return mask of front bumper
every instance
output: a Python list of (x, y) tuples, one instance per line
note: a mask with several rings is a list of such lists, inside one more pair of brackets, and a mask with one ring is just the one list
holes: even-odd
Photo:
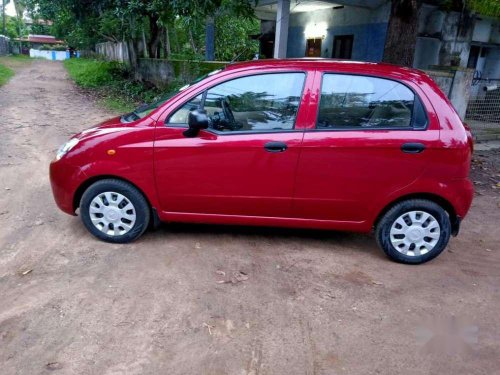
[(74, 197), (79, 186), (87, 179), (80, 167), (73, 166), (66, 162), (64, 157), (57, 161), (55, 160), (50, 163), (50, 179), (53, 195), (57, 206), (64, 212), (71, 215), (75, 215)]

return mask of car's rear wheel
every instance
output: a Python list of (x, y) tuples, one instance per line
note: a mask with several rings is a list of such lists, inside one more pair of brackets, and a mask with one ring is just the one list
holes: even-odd
[(389, 257), (398, 262), (410, 264), (418, 264), (426, 262), (438, 256), (446, 247), (450, 238), (451, 228), (449, 215), (441, 206), (431, 201), (422, 199), (413, 199), (400, 202), (386, 212), (377, 224), (375, 233), (378, 244)]
[(96, 237), (107, 242), (124, 243), (132, 241), (136, 239), (144, 233), (148, 226), (150, 218), (150, 211), (148, 203), (140, 191), (132, 185), (124, 181), (113, 179), (104, 179), (96, 182), (89, 187), (87, 189), (82, 196), (80, 204), (80, 213), (83, 222), (87, 229)]

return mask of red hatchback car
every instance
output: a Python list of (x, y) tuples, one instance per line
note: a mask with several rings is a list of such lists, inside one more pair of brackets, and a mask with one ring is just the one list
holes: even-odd
[(473, 196), (473, 187), (468, 177), (473, 144), (471, 134), (437, 85), (423, 72), (385, 64), (327, 60), (298, 59), (294, 60), (266, 60), (232, 64), (182, 89), (172, 97), (77, 134), (60, 148), (50, 168), (51, 183), (55, 199), (61, 210), (73, 216), (78, 208), (84, 224), (93, 235), (105, 241), (124, 243), (138, 238), (150, 224), (161, 221), (297, 227), (368, 232), (374, 228), (377, 242), (390, 258), (403, 263), (422, 263), (440, 255), (451, 237), (458, 233), (460, 222), (468, 212)]

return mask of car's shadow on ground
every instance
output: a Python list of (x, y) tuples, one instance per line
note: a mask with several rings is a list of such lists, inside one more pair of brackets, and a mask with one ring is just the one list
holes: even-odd
[(369, 253), (385, 259), (384, 253), (377, 246), (373, 233), (360, 233), (309, 229), (274, 227), (243, 226), (185, 223), (161, 223), (158, 228), (148, 230), (140, 240), (146, 241), (162, 239), (165, 240), (174, 236), (180, 239), (190, 238), (197, 241), (205, 239), (207, 235), (213, 235), (219, 237), (228, 237), (232, 240), (271, 241), (292, 245), (309, 246), (329, 251), (344, 250), (351, 250)]
[[(220, 240), (232, 241), (244, 243), (250, 241), (254, 243), (261, 241), (267, 244), (288, 246), (292, 248), (312, 248), (329, 252), (344, 252), (348, 250), (363, 253), (368, 253), (379, 258), (386, 258), (377, 245), (373, 233), (361, 233), (311, 229), (251, 226), (184, 223), (160, 223), (157, 228), (150, 228), (137, 240), (132, 243), (139, 245), (141, 244), (155, 246), (173, 240), (201, 242), (211, 242), (216, 238)], [(97, 241), (85, 228), (79, 218), (75, 218), (68, 223), (74, 234), (79, 237), (87, 237)]]

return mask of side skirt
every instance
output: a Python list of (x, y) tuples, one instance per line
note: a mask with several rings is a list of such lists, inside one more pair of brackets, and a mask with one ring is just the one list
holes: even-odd
[(208, 224), (244, 225), (255, 226), (271, 226), (280, 227), (303, 228), (348, 231), (361, 232), (370, 232), (372, 229), (372, 224), (365, 221), (358, 222), (346, 221), (340, 221), (320, 220), (296, 218), (267, 217), (255, 216), (224, 215), (195, 213), (184, 213), (160, 211), (159, 217), (161, 221), (170, 222), (178, 222)]

